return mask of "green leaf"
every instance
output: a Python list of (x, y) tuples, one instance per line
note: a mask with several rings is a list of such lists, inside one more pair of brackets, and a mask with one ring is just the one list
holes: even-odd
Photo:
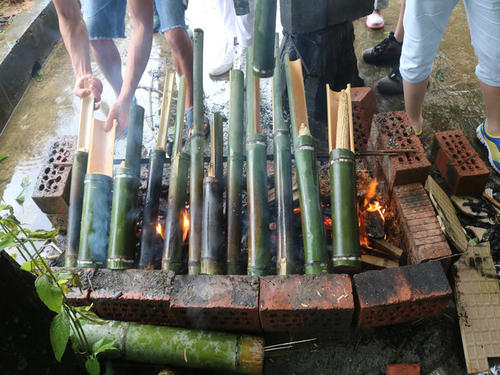
[(8, 158), (8, 155), (6, 154), (0, 154), (0, 162), (1, 162), (7, 158)]
[(31, 231), (25, 229), (25, 230), (29, 235), (29, 240), (34, 241), (38, 241), (47, 240), (49, 239), (54, 240), (54, 237), (58, 234), (59, 230), (60, 229), (56, 229), (49, 231), (45, 230), (41, 230)]
[(439, 68), (436, 72), (436, 77), (439, 81), (444, 82), (445, 78), (444, 72), (440, 69)]
[(18, 196), (14, 199), (21, 205), (24, 204), (26, 191), (30, 184), (30, 180), (29, 176), (25, 176), (22, 181), (21, 183), (21, 187), (22, 189)]
[(85, 363), (85, 367), (87, 371), (90, 375), (99, 375), (100, 373), (100, 366), (98, 361), (96, 357), (94, 356), (92, 356), (88, 358)]
[(117, 343), (116, 340), (113, 340), (109, 338), (101, 338), (101, 339), (93, 344), (92, 349), (94, 355), (96, 356), (100, 353), (111, 350), (116, 350), (117, 352), (118, 348), (116, 347)]
[(65, 314), (57, 314), (52, 321), (50, 327), (50, 339), (51, 345), (56, 359), (59, 363), (65, 351), (67, 343), (69, 339), (70, 331), (70, 326), (68, 318)]
[(62, 291), (56, 286), (51, 283), (47, 275), (40, 275), (35, 281), (35, 286), (38, 294), (40, 298), (49, 309), (57, 313), (61, 312), (62, 303), (63, 299)]
[(27, 261), (20, 267), (22, 271), (23, 270), (29, 272), (33, 272), (35, 269), (35, 262), (31, 261)]
[(27, 188), (30, 184), (30, 178), (28, 175), (24, 177), (21, 183), (21, 187), (23, 188)]
[(15, 241), (14, 234), (9, 232), (10, 233), (7, 233), (0, 238), (0, 251), (6, 248), (16, 247), (17, 243)]

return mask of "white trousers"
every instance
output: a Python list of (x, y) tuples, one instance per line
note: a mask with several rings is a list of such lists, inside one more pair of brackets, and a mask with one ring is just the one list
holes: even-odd
[(232, 37), (236, 37), (241, 47), (245, 48), (251, 45), (253, 41), (254, 15), (254, 0), (249, 0), (249, 5), (250, 11), (248, 14), (241, 16), (236, 16), (233, 0), (217, 0), (217, 5), (223, 18), (224, 24), (227, 31)]
[[(405, 32), (400, 63), (400, 73), (407, 82), (416, 83), (423, 81), (431, 74), (434, 60), (451, 13), (459, 0), (407, 0), (404, 18), (404, 28)], [(500, 86), (500, 0), (464, 0), (472, 43), (478, 62), (475, 71), (476, 75), (480, 81), (488, 85), (498, 87)]]

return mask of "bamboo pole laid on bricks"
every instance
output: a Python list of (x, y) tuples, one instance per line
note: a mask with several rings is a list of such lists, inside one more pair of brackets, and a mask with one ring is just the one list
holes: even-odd
[(243, 270), (242, 261), (240, 256), (241, 246), (242, 224), (242, 200), (243, 178), (244, 145), (243, 141), (244, 135), (244, 76), (242, 71), (238, 70), (231, 70), (230, 75), (230, 96), (229, 119), (228, 151), (227, 174), (227, 274), (241, 274)]
[(190, 144), (191, 158), (190, 181), (190, 222), (189, 243), (188, 274), (199, 274), (201, 269), (200, 256), (201, 258), (201, 237), (202, 223), (203, 189), (204, 165), (203, 166), (204, 148), (203, 99), (203, 31), (200, 29), (194, 29), (193, 71), (193, 106), (194, 116), (193, 131)]
[(247, 274), (261, 276), (269, 274), (271, 268), (270, 264), (271, 260), (270, 251), (268, 199), (267, 179), (266, 138), (260, 131), (260, 79), (252, 74), (251, 62), (253, 53), (250, 47), (247, 52), (247, 83), (246, 87), (247, 109), (246, 140), (247, 162), (247, 188), (248, 210), (248, 267)]
[(253, 71), (256, 76), (263, 78), (270, 77), (273, 75), (274, 67), (274, 38), (276, 26), (276, 16), (277, 0), (255, 0), (254, 29), (253, 58), (251, 61), (253, 65)]
[(276, 32), (275, 45), (275, 69), (273, 77), (273, 125), (274, 166), (277, 208), (277, 229), (276, 272), (279, 275), (292, 274), (296, 272), (297, 262), (296, 245), (296, 236), (294, 232), (292, 221), (293, 209), (292, 172), (290, 138), (290, 133), (289, 128), (283, 118), (283, 107), (281, 91), (281, 63), (279, 53), (279, 36)]
[(328, 272), (328, 258), (324, 228), (323, 216), (321, 208), (319, 182), (314, 144), (309, 128), (301, 63), (301, 59), (291, 62), (288, 55), (285, 58), (285, 63), (292, 132), (293, 137), (297, 180), (298, 185), (303, 239), (305, 255), (305, 274), (316, 274)]
[(255, 336), (161, 326), (97, 319), (90, 320), (80, 320), (85, 335), (90, 346), (105, 338), (114, 340), (114, 346), (117, 350), (106, 351), (102, 355), (111, 357), (146, 363), (169, 365), (181, 367), (205, 369), (220, 373), (262, 374), (264, 355), (264, 339)]
[[(162, 184), (163, 169), (166, 159), (166, 146), (174, 80), (175, 80), (175, 72), (171, 71), (167, 71), (164, 84), (160, 120), (157, 143), (156, 147), (151, 150), (149, 164), (148, 182), (144, 206), (142, 230), (141, 233), (141, 242), (140, 255), (138, 267), (142, 269), (151, 269), (160, 268), (162, 255), (162, 247), (158, 245), (161, 234), (157, 232), (156, 226), (161, 225), (158, 220), (159, 202)], [(183, 94), (179, 88), (178, 93), (178, 98)]]
[(208, 173), (204, 180), (203, 202), (202, 227), (201, 274), (223, 274), (225, 270), (223, 225), (224, 221), (223, 212), (223, 139), (222, 118), (220, 113), (214, 113), (214, 119), (211, 128), (211, 158)]
[(129, 121), (125, 160), (123, 164), (119, 167), (114, 179), (112, 209), (111, 214), (110, 237), (108, 253), (108, 268), (115, 269), (121, 269), (132, 268), (135, 262), (136, 240), (138, 209), (138, 190), (140, 186), (140, 169), (142, 145), (144, 114), (144, 108), (133, 103), (130, 107)]
[[(68, 244), (65, 255), (65, 267), (75, 267), (77, 264), (80, 236), (83, 198), (85, 175), (87, 167), (89, 142), (90, 142), (90, 132), (94, 123), (94, 96), (91, 94), (82, 99), (82, 104), (80, 116), (79, 130), (76, 150), (73, 155), (73, 160), (71, 174), (70, 197), (70, 202), (68, 216), (68, 231), (67, 229)], [(88, 87), (87, 81), (84, 86)]]
[(336, 93), (327, 88), (327, 99), (329, 134), (331, 199), (333, 238), (333, 269), (343, 272), (358, 272), (361, 268), (361, 255), (359, 239), (359, 224), (357, 215), (355, 156), (352, 114), (352, 106), (350, 94), (350, 84), (346, 90)]
[(109, 239), (109, 231), (111, 212), (112, 184), (113, 156), (116, 126), (116, 120), (109, 132), (104, 131), (104, 121), (95, 120), (90, 132), (89, 153), (87, 167), (87, 173), (85, 177), (79, 249), (77, 267), (101, 268), (106, 266), (107, 250)]

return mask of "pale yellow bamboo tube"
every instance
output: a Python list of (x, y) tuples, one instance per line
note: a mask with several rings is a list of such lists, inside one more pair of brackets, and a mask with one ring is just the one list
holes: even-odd
[(347, 87), (346, 91), (347, 95), (348, 114), (349, 126), (350, 144), (350, 148), (351, 152), (355, 153), (354, 134), (353, 126), (352, 109), (351, 89), (351, 85), (347, 83)]
[(254, 91), (255, 95), (254, 104), (254, 134), (260, 134), (260, 78), (256, 76), (254, 76), (254, 86), (255, 90)]
[[(89, 148), (90, 140), (90, 135), (93, 127), (94, 119), (94, 97), (92, 93), (82, 99), (82, 106), (80, 114), (80, 119), (78, 136), (77, 145), (77, 150), (80, 151), (88, 152)], [(87, 80), (84, 85), (85, 88), (90, 88)]]
[(173, 71), (167, 70), (164, 84), (162, 101), (160, 119), (158, 136), (157, 143), (157, 148), (165, 150), (166, 146), (168, 130), (171, 108), (173, 89), (174, 88), (175, 74)]
[(90, 134), (89, 151), (87, 173), (89, 174), (94, 173), (106, 175), (112, 177), (114, 147), (115, 135), (117, 121), (114, 119), (112, 128), (108, 131), (104, 131), (105, 123), (106, 122), (94, 119)]
[(334, 91), (329, 88), (328, 84), (326, 85), (327, 107), (328, 126), (328, 130), (329, 152), (336, 148), (336, 133), (337, 127), (338, 105), (338, 101), (339, 93)]
[(336, 134), (336, 149), (345, 149), (350, 150), (349, 129), (349, 122), (348, 115), (349, 117), (349, 112), (347, 104), (347, 96), (346, 91), (342, 90), (339, 95), (338, 112), (338, 116)]
[(289, 62), (290, 72), (290, 76), (292, 83), (292, 92), (294, 93), (293, 98), (296, 128), (294, 130), (294, 135), (298, 135), (301, 127), (305, 126), (309, 128), (306, 103), (305, 96), (305, 92), (303, 80), (301, 61), (302, 60), (298, 59), (297, 60)]

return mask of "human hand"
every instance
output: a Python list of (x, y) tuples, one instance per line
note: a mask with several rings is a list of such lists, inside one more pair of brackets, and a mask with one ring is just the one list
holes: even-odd
[(91, 74), (87, 74), (77, 78), (74, 90), (76, 96), (83, 98), (91, 94), (94, 96), (95, 105), (95, 109), (99, 109), (99, 103), (101, 100), (101, 96), (103, 88), (102, 83), (99, 79)]
[(116, 137), (119, 138), (124, 132), (128, 128), (129, 118), (130, 102), (119, 99), (117, 99), (113, 104), (110, 109), (106, 122), (105, 127), (106, 131), (112, 130), (113, 122), (115, 119), (117, 122)]

